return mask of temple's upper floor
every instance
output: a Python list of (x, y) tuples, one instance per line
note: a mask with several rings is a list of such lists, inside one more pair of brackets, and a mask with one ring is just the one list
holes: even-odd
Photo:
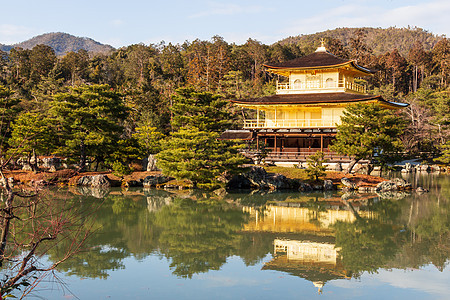
[(363, 77), (371, 75), (373, 71), (358, 65), (355, 60), (342, 59), (328, 52), (323, 45), (313, 53), (309, 55), (285, 62), (276, 64), (268, 64), (264, 65), (268, 72), (282, 76), (285, 80), (277, 81), (277, 94), (298, 94), (321, 93), (330, 93), (343, 92), (358, 93), (362, 94), (366, 93), (366, 87), (354, 81), (357, 77)]

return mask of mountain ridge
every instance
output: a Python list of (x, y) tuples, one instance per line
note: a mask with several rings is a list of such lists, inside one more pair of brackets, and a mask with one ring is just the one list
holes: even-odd
[(322, 38), (331, 38), (340, 40), (344, 46), (348, 46), (352, 37), (354, 37), (357, 30), (363, 30), (366, 35), (364, 41), (368, 47), (372, 49), (374, 54), (379, 55), (397, 49), (403, 55), (408, 55), (409, 50), (415, 42), (421, 42), (425, 50), (430, 50), (441, 39), (445, 37), (444, 35), (440, 36), (427, 31), (418, 27), (412, 27), (400, 28), (394, 27), (384, 28), (362, 27), (341, 27), (311, 34), (300, 34), (296, 36), (291, 36), (275, 42), (283, 45), (288, 44), (295, 44), (299, 45), (303, 48), (308, 48), (312, 51), (319, 45)]
[(25, 49), (31, 49), (35, 46), (39, 44), (43, 44), (52, 47), (56, 54), (57, 55), (63, 55), (69, 52), (73, 51), (75, 52), (79, 50), (83, 49), (89, 52), (98, 53), (102, 53), (106, 54), (114, 50), (115, 48), (109, 45), (98, 42), (90, 38), (86, 37), (78, 37), (67, 33), (59, 32), (52, 32), (39, 35), (31, 38), (25, 41), (12, 45), (8, 45), (0, 44), (0, 50), (8, 52), (13, 48), (18, 47)]
[[(420, 28), (416, 27), (399, 28), (395, 27), (384, 28), (362, 27), (341, 27), (311, 34), (300, 34), (296, 36), (290, 36), (280, 40), (273, 44), (296, 44), (300, 46), (304, 49), (311, 52), (318, 46), (322, 38), (331, 38), (340, 40), (344, 46), (348, 46), (352, 37), (354, 37), (357, 30), (363, 30), (366, 34), (364, 41), (373, 51), (377, 55), (389, 52), (396, 48), (403, 56), (407, 55), (409, 50), (416, 41), (421, 42), (425, 50), (430, 50), (441, 39), (446, 35), (437, 35)], [(78, 37), (67, 33), (59, 32), (52, 32), (39, 35), (22, 42), (11, 45), (0, 44), (0, 49), (7, 52), (16, 47), (20, 47), (24, 49), (30, 49), (39, 44), (43, 44), (52, 47), (57, 55), (63, 55), (69, 52), (83, 49), (89, 52), (106, 54), (116, 49), (109, 45), (101, 43), (87, 37)]]

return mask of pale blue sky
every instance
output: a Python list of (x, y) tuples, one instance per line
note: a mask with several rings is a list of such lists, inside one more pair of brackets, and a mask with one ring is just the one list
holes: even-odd
[(50, 32), (64, 32), (78, 36), (92, 38), (97, 41), (119, 47), (137, 43), (157, 43), (163, 40), (167, 42), (177, 43), (198, 38), (208, 40), (215, 35), (221, 35), (227, 42), (241, 44), (249, 38), (257, 39), (267, 45), (289, 36), (313, 33), (339, 27), (377, 27), (386, 28), (392, 26), (400, 27), (417, 26), (439, 35), (448, 34), (450, 27), (450, 0), (380, 0), (376, 1), (362, 0), (287, 0), (283, 1), (269, 0), (162, 0), (158, 1), (150, 0), (78, 0), (74, 1), (62, 0), (0, 0), (0, 44), (11, 44), (23, 41), (37, 35)]

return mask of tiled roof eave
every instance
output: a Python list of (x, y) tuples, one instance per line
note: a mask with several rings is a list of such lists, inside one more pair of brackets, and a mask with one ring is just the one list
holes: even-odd
[(281, 67), (271, 66), (263, 64), (263, 66), (267, 68), (270, 73), (270, 69), (280, 71), (278, 70), (291, 71), (314, 70), (325, 69), (333, 69), (346, 66), (347, 65), (351, 65), (351, 67), (361, 72), (368, 74), (374, 74), (376, 71), (371, 70), (360, 66), (356, 64), (356, 61), (352, 60), (339, 64), (330, 65), (322, 66), (298, 67)]
[[(352, 103), (363, 102), (368, 102), (377, 101), (384, 105), (389, 106), (395, 108), (403, 108), (408, 106), (409, 104), (392, 102), (384, 100), (380, 95), (366, 95), (360, 98), (353, 98), (354, 95), (349, 95), (348, 98), (336, 98), (330, 97), (327, 99), (319, 96), (318, 99), (296, 99), (291, 95), (290, 97), (286, 97), (276, 95), (259, 98), (244, 100), (229, 100), (233, 103), (244, 106), (253, 106), (276, 105), (327, 105)], [(290, 98), (289, 101), (282, 98)]]

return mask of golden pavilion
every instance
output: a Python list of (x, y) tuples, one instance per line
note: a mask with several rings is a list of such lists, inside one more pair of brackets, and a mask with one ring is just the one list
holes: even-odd
[(378, 103), (384, 107), (392, 109), (404, 108), (407, 104), (397, 103), (384, 100), (381, 96), (368, 94), (364, 85), (358, 84), (358, 78), (370, 76), (375, 72), (357, 64), (355, 60), (339, 58), (327, 51), (323, 44), (312, 54), (281, 63), (263, 65), (267, 71), (285, 80), (277, 83), (275, 95), (258, 98), (231, 100), (235, 105), (256, 111), (254, 119), (245, 119), (243, 128), (251, 139), (256, 141), (258, 147), (262, 142), (270, 152), (265, 160), (271, 162), (298, 162), (305, 161), (307, 156), (318, 151), (323, 151), (330, 162), (348, 162), (351, 158), (341, 156), (331, 152), (329, 148), (336, 134), (336, 128), (345, 109), (348, 105), (359, 103)]

